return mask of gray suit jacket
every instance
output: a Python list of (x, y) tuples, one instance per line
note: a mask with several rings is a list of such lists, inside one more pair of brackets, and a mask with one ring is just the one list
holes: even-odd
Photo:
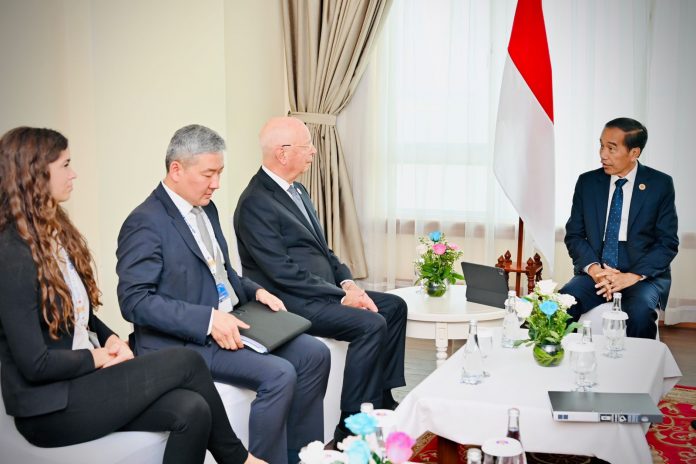
[[(211, 337), (206, 335), (210, 321), (211, 309), (218, 306), (218, 296), (214, 279), (188, 226), (162, 185), (158, 185), (151, 195), (128, 216), (119, 233), (117, 251), (118, 297), (123, 317), (135, 325), (134, 338), (134, 350), (138, 355), (170, 346), (187, 346), (201, 353), (209, 363), (212, 355)], [(256, 290), (261, 287), (249, 279), (238, 276), (230, 264), (227, 244), (223, 235), (215, 205), (211, 202), (203, 208), (209, 219), (225, 259), (227, 276), (241, 304), (254, 299)]]

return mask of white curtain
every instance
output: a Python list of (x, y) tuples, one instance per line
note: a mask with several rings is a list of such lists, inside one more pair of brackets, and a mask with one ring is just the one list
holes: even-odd
[[(516, 3), (512, 0), (489, 2), (458, 0), (397, 0), (394, 4), (373, 59), (354, 97), (338, 120), (366, 248), (369, 278), (365, 282), (374, 288), (391, 288), (412, 282), (417, 236), (440, 229), (465, 250), (464, 260), (492, 264), (507, 248), (515, 252), (517, 216), (491, 173), (496, 114), (503, 66)], [(564, 224), (568, 217), (574, 184), (580, 173), (598, 167), (598, 138), (605, 122), (619, 116), (631, 116), (645, 123), (651, 135), (641, 161), (675, 176), (682, 248), (674, 264), (674, 279), (670, 307), (696, 307), (696, 290), (687, 282), (696, 272), (696, 209), (687, 206), (695, 194), (696, 161), (687, 153), (696, 121), (693, 84), (696, 80), (696, 57), (690, 44), (696, 43), (696, 2), (640, 0), (555, 0), (543, 2), (553, 73), (555, 115), (557, 248), (554, 278), (561, 283), (570, 277), (573, 269), (562, 241)], [(524, 252), (525, 259), (535, 251), (527, 245)]]

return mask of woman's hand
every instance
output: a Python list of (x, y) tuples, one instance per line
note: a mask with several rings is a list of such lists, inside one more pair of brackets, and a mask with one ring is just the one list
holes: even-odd
[(109, 367), (134, 358), (134, 356), (128, 344), (115, 335), (111, 335), (106, 341), (104, 349), (106, 349), (110, 357), (108, 361), (104, 363), (102, 367)]

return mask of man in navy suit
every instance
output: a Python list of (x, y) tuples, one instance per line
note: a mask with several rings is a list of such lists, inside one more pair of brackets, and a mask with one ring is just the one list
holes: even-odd
[(227, 245), (221, 229), (216, 207), (211, 201), (212, 194), (217, 189), (224, 166), (225, 141), (211, 129), (195, 124), (178, 129), (167, 148), (165, 180), (127, 218), (120, 231), (117, 250), (118, 298), (124, 318), (135, 325), (132, 347), (137, 355), (171, 346), (185, 346), (200, 353), (207, 363), (215, 380), (257, 391), (249, 419), (250, 449), (254, 455), (270, 463), (298, 462), (298, 449), (310, 442), (323, 439), (323, 401), (330, 365), (329, 348), (313, 337), (303, 334), (266, 356), (244, 348), (238, 329), (249, 327), (234, 316), (233, 308), (255, 299), (274, 311), (285, 310), (283, 302), (250, 279), (238, 276), (230, 264)]
[(640, 122), (629, 118), (619, 118), (606, 123), (600, 139), (600, 152), (601, 168), (581, 175), (576, 184), (570, 218), (566, 225), (565, 242), (574, 264), (575, 275), (560, 291), (574, 296), (578, 302), (568, 311), (576, 320), (585, 312), (612, 298), (614, 292), (622, 293), (622, 309), (629, 314), (627, 335), (633, 337), (656, 338), (656, 307), (666, 308), (671, 281), (670, 264), (678, 252), (677, 218), (672, 177), (637, 162), (647, 142), (648, 131)]
[(294, 181), (308, 169), (316, 152), (307, 127), (297, 118), (283, 117), (269, 120), (259, 134), (263, 156), (263, 166), (252, 179), (240, 198), (233, 218), (244, 273), (282, 298), (288, 309), (310, 320), (313, 324), (308, 333), (349, 342), (341, 401), (341, 419), (335, 433), (335, 441), (340, 441), (349, 433), (342, 422), (346, 417), (359, 411), (361, 402), (372, 402), (376, 408), (394, 408), (396, 404), (391, 393), (392, 388), (404, 385), (404, 349), (407, 308), (405, 302), (397, 296), (378, 292), (365, 292), (353, 282), (350, 271), (329, 248), (305, 187)]

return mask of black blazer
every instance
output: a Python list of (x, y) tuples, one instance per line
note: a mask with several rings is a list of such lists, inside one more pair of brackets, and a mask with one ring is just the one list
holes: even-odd
[(289, 309), (300, 307), (311, 301), (338, 303), (345, 294), (339, 283), (352, 277), (350, 271), (329, 248), (306, 190), (300, 183), (294, 183), (299, 187), (302, 200), (311, 220), (311, 225), (286, 192), (260, 168), (239, 199), (234, 215), (234, 226), (238, 241), (238, 248), (243, 267), (243, 273), (282, 299)]
[[(85, 375), (95, 370), (92, 354), (86, 349), (72, 350), (73, 335), (62, 334), (58, 340), (51, 339), (41, 313), (41, 299), (36, 269), (29, 247), (19, 235), (13, 225), (8, 225), (0, 234), (0, 334), (0, 350), (2, 394), (7, 414), (17, 417), (30, 417), (64, 409), (67, 405), (69, 380)], [(89, 329), (96, 332), (102, 345), (114, 333), (95, 316), (90, 309)]]
[[(679, 241), (677, 234), (678, 222), (675, 204), (675, 193), (672, 177), (639, 163), (632, 195), (629, 212), (626, 246), (628, 266), (619, 270), (645, 276), (659, 290), (661, 309), (666, 307), (671, 281), (670, 264), (678, 252)], [(584, 267), (594, 262), (601, 262), (604, 234), (611, 177), (600, 168), (583, 174), (579, 177), (575, 189), (570, 217), (566, 225), (565, 243), (573, 261), (575, 274), (582, 274)]]
[[(199, 352), (207, 362), (211, 361), (213, 350), (211, 339), (207, 334), (212, 308), (218, 307), (218, 295), (215, 282), (191, 231), (174, 203), (160, 183), (145, 201), (127, 217), (118, 236), (117, 261), (117, 273), (119, 278), (117, 293), (123, 317), (135, 325), (134, 338), (134, 350), (138, 355), (171, 346), (187, 346)], [(239, 304), (255, 300), (255, 291), (261, 287), (248, 279), (238, 276), (230, 264), (227, 244), (224, 238), (215, 205), (211, 202), (203, 209), (211, 222), (215, 236), (225, 258), (227, 277), (239, 299)]]

